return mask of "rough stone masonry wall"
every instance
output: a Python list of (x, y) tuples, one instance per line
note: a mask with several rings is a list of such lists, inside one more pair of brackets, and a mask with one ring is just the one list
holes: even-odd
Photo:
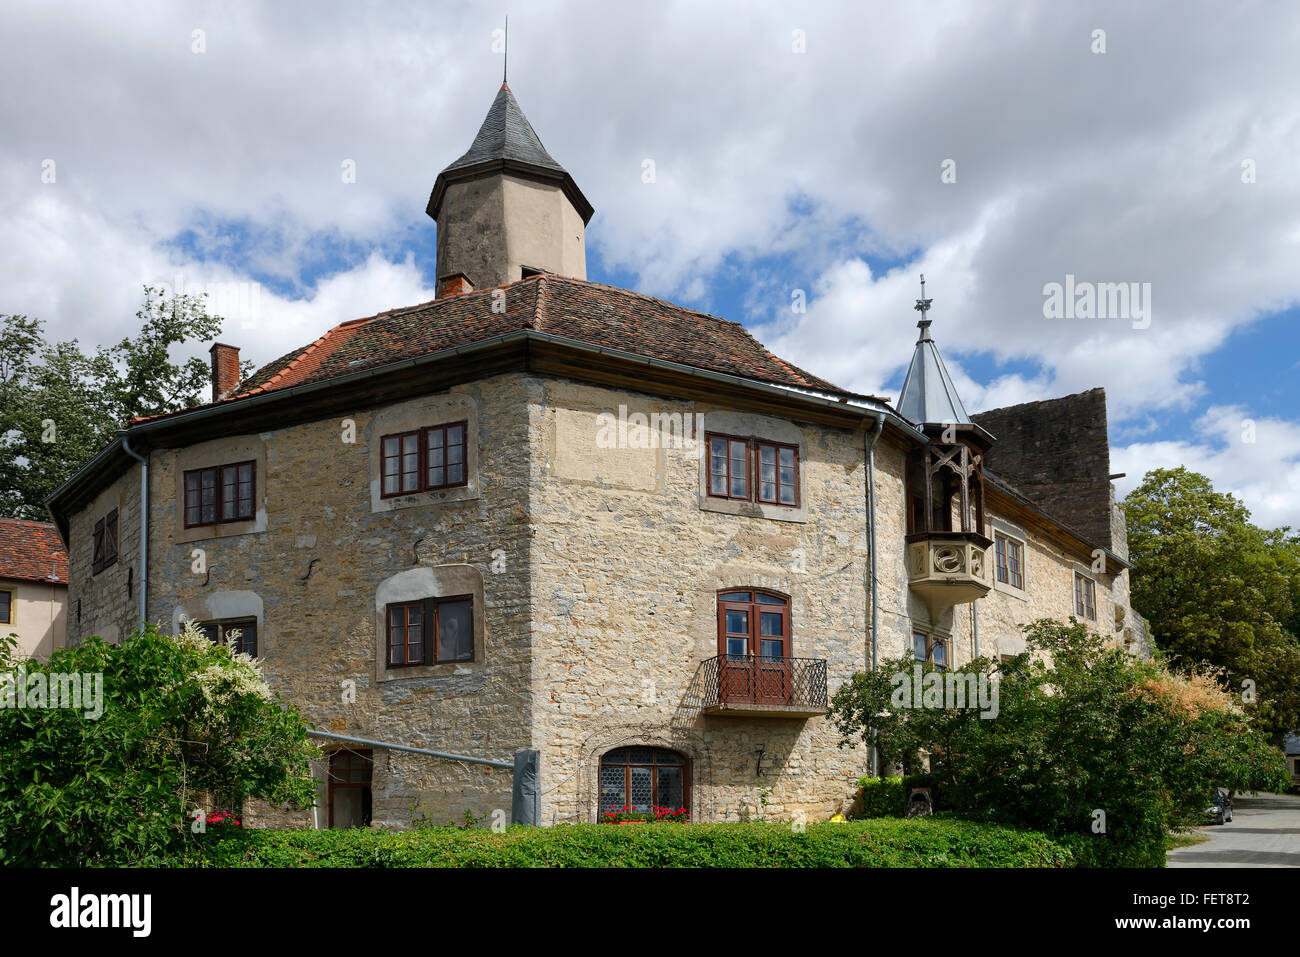
[[(176, 627), (182, 619), (257, 617), (260, 650), (269, 680), (317, 726), (350, 735), (508, 760), (520, 746), (543, 751), (544, 822), (594, 819), (600, 754), (627, 744), (670, 747), (692, 759), (692, 814), (702, 820), (751, 816), (823, 818), (847, 808), (869, 757), (864, 749), (841, 749), (827, 719), (704, 716), (696, 678), (701, 663), (717, 654), (716, 591), (731, 588), (766, 588), (791, 596), (793, 656), (828, 659), (829, 693), (871, 661), (863, 433), (525, 376), (503, 376), (385, 408), (355, 412), (356, 443), (344, 443), (341, 418), (152, 454), (151, 619)], [(598, 416), (624, 405), (632, 412), (704, 413), (706, 427), (800, 444), (803, 505), (780, 521), (751, 508), (734, 515), (701, 494), (701, 460), (692, 449), (600, 448)], [(413, 575), (480, 582), (485, 637), (475, 662), (394, 675), (375, 661), (382, 637), (375, 604)], [(70, 611), (69, 634), (130, 630), (135, 614), (123, 578), (137, 547), (138, 472), (129, 472), (72, 519), (71, 598), (84, 602), (81, 630)], [(373, 788), (375, 823), (400, 826), (422, 816), (442, 824), (509, 808), (510, 773), (377, 749)], [(473, 425), (474, 487), (394, 503), (377, 499), (375, 451), (381, 433), (463, 418)], [(930, 625), (907, 585), (902, 449), (886, 437), (875, 450), (881, 660), (907, 652), (913, 629)], [(1017, 652), (1021, 625), (1038, 617), (1066, 618), (1073, 612), (1073, 557), (1026, 535), (1028, 588), (1022, 597), (997, 589), (979, 603), (982, 653)], [(186, 531), (179, 520), (180, 472), (197, 464), (216, 465), (252, 456), (259, 462), (258, 516), (241, 525)], [(120, 509), (119, 562), (99, 576), (89, 576), (92, 523), (115, 505)], [(970, 657), (970, 606), (960, 606), (932, 627), (952, 637), (955, 663)], [(253, 824), (324, 827), (327, 817), (258, 806), (248, 810)], [(1113, 621), (1113, 596), (1128, 583), (1098, 578), (1098, 626)], [(193, 571), (195, 548), (204, 552), (204, 572)], [(356, 701), (345, 701), (344, 682), (355, 682)]]
[[(69, 576), (67, 622), (67, 643), (75, 646), (88, 637), (96, 635), (116, 644), (138, 626), (139, 593), (140, 487), (140, 466), (134, 463), (125, 473), (98, 494), (86, 507), (69, 517)], [(92, 574), (94, 525), (114, 509), (118, 510), (118, 561), (96, 574)]]
[[(1025, 541), (1023, 573), (1024, 589), (1015, 589), (996, 580), (994, 550), (989, 550), (989, 567), (993, 589), (977, 604), (980, 654), (995, 659), (1004, 654), (1018, 654), (1026, 650), (1023, 626), (1043, 617), (1065, 622), (1074, 614), (1074, 576), (1077, 569), (1096, 579), (1096, 619), (1084, 622), (1089, 628), (1106, 638), (1123, 637), (1115, 628), (1116, 595), (1112, 576), (1093, 573), (1083, 557), (1070, 554), (1054, 543), (1024, 532), (1000, 516), (991, 515), (992, 527), (1016, 534)], [(959, 606), (953, 626), (954, 643), (959, 664), (973, 656), (974, 635), (971, 617), (974, 605)]]
[[(744, 814), (790, 819), (800, 811), (813, 821), (846, 809), (868, 762), (864, 749), (842, 749), (826, 718), (749, 718), (702, 715), (695, 680), (702, 662), (718, 654), (716, 592), (727, 588), (767, 588), (791, 596), (793, 657), (827, 659), (829, 693), (868, 663), (863, 434), (741, 414), (699, 403), (678, 402), (549, 380), (530, 424), (534, 459), (532, 584), (534, 599), (533, 739), (543, 752), (545, 822), (596, 820), (599, 756), (623, 745), (663, 746), (685, 754), (692, 764), (692, 810), (695, 820), (735, 819)], [(597, 415), (616, 412), (622, 403), (629, 413), (705, 413), (705, 429), (799, 441), (806, 521), (781, 521), (702, 508), (699, 455), (683, 449), (599, 448)]]
[[(345, 444), (343, 417), (154, 454), (150, 617), (176, 626), (182, 618), (207, 619), (251, 616), (260, 619), (259, 649), (269, 681), (318, 727), (353, 736), (509, 761), (516, 749), (529, 745), (530, 688), (527, 489), (528, 407), (539, 399), (529, 380), (507, 376), (453, 388), (449, 393), (353, 414), (357, 442)], [(456, 582), (481, 580), (486, 636), (473, 663), (385, 673), (376, 662), (382, 626), (375, 604), (383, 589), (400, 591), (414, 574), (415, 586), (444, 567)], [(422, 816), (443, 824), (510, 808), (510, 771), (375, 749), (373, 820), (380, 825), (400, 825)], [(392, 508), (372, 495), (379, 436), (417, 423), (431, 425), (469, 416), (475, 423), (478, 491), (418, 496), (409, 507)], [(266, 463), (258, 478), (259, 531), (191, 541), (179, 526), (178, 473), (198, 456), (215, 465), (249, 455), (250, 444), (259, 447)], [(252, 824), (312, 826), (313, 816), (257, 806), (248, 815)], [(205, 551), (206, 571), (193, 572), (193, 551)], [(347, 681), (355, 682), (355, 703), (344, 700)], [(326, 826), (326, 809), (322, 806), (313, 823)]]
[(988, 470), (1005, 478), (1048, 513), (1074, 527), (1088, 539), (1108, 548), (1113, 541), (1106, 402), (1104, 389), (1094, 389), (1084, 393), (994, 410), (971, 417), (978, 424), (987, 430), (997, 439), (984, 460)]

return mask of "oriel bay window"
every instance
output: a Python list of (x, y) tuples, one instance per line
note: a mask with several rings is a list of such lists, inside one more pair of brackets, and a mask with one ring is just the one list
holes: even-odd
[(381, 441), (382, 477), (381, 496), (388, 497), (467, 485), (467, 422), (463, 421), (384, 436)]
[(253, 460), (225, 465), (184, 471), (184, 524), (186, 528), (255, 519), (255, 482), (256, 464)]
[(616, 813), (625, 809), (650, 814), (655, 807), (674, 810), (689, 807), (689, 765), (682, 755), (666, 749), (646, 747), (621, 747), (602, 755), (600, 766), (600, 810), (602, 818), (607, 813)]
[(707, 491), (710, 496), (794, 507), (799, 506), (799, 464), (797, 447), (750, 438), (708, 433), (709, 482)]
[(444, 598), (430, 598), (407, 602), (391, 603), (386, 606), (387, 660), (389, 667), (397, 667), (471, 661), (474, 655), (472, 596), (457, 596)]

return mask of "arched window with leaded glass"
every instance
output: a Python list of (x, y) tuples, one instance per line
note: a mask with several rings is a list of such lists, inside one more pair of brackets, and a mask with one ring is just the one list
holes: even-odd
[(626, 808), (639, 813), (653, 813), (654, 808), (669, 808), (673, 810), (689, 807), (689, 761), (677, 752), (661, 748), (632, 746), (614, 749), (602, 756), (600, 764), (600, 813), (602, 817), (609, 812), (619, 812)]

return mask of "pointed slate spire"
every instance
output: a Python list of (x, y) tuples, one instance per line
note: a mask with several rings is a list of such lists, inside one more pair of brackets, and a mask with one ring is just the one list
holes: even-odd
[(426, 212), (437, 220), (446, 186), (453, 181), (467, 178), (495, 169), (507, 170), (522, 175), (560, 182), (569, 198), (586, 224), (595, 211), (578, 188), (569, 173), (549, 154), (523, 112), (508, 85), (503, 82), (469, 150), (438, 174)]
[(946, 423), (971, 424), (971, 420), (949, 375), (929, 330), (932, 321), (927, 317), (932, 300), (925, 298), (925, 279), (921, 275), (922, 298), (918, 299), (915, 308), (923, 317), (917, 324), (920, 332), (913, 356), (897, 405), (898, 412), (915, 423), (926, 425), (938, 425)]
[(469, 150), (443, 170), (444, 174), (486, 161), (507, 159), (564, 173), (563, 167), (547, 152), (533, 128), (525, 116), (507, 84), (503, 82)]

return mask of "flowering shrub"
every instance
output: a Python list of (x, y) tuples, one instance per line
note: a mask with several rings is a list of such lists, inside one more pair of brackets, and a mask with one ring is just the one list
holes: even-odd
[(237, 817), (229, 815), (248, 798), (311, 808), (316, 792), (309, 762), (321, 753), (310, 741), (301, 712), (272, 693), (256, 661), (211, 641), (191, 621), (177, 637), (149, 625), (115, 645), (90, 637), (77, 647), (56, 649), (45, 664), (18, 658), (12, 644), (0, 638), (0, 674), (22, 663), (29, 675), (102, 674), (102, 714), (94, 721), (75, 709), (0, 708), (0, 867), (71, 866), (146, 866), (191, 844), (208, 843), (195, 828), (194, 810), (208, 802), (227, 811), (204, 819), (223, 838), (244, 833)]
[(604, 823), (611, 823), (618, 824), (630, 822), (649, 821), (664, 821), (680, 823), (689, 823), (690, 814), (687, 808), (671, 808), (652, 804), (649, 811), (638, 810), (625, 804), (621, 809), (606, 810), (602, 819)]

